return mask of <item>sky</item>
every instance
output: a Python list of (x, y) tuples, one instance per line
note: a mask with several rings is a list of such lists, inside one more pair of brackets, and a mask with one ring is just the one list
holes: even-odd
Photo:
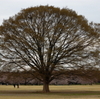
[(25, 8), (37, 6), (43, 5), (47, 5), (52, 6), (50, 5), (61, 8), (66, 7), (73, 10), (77, 12), (77, 14), (82, 15), (90, 22), (92, 21), (92, 22), (96, 23), (100, 23), (100, 0), (0, 0), (0, 25), (1, 25), (4, 19), (8, 19), (9, 17), (13, 16), (19, 12), (21, 12), (19, 11)]

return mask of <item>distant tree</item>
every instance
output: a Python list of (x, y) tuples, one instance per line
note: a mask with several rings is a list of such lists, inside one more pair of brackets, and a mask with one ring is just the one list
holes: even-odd
[(89, 26), (87, 21), (83, 16), (79, 15), (77, 15), (75, 11), (73, 11), (70, 9), (66, 8), (62, 8), (62, 9), (51, 6), (40, 6), (36, 7), (33, 7), (21, 10), (19, 13), (12, 17), (11, 17), (7, 20), (5, 20), (0, 28), (0, 34), (3, 39), (3, 40), (0, 46), (2, 48), (2, 52), (1, 55), (9, 60), (9, 63), (15, 63), (18, 69), (20, 67), (21, 68), (25, 70), (25, 68), (23, 67), (29, 66), (32, 71), (35, 71), (34, 76), (38, 79), (43, 82), (43, 91), (45, 92), (49, 92), (49, 84), (54, 78), (62, 73), (66, 67), (73, 67), (74, 65), (73, 66), (74, 61), (78, 61), (81, 59), (85, 58), (85, 56), (88, 52), (87, 48), (92, 45), (93, 40), (96, 35), (96, 34), (93, 29)]
[(30, 71), (26, 72), (28, 71), (22, 71), (20, 77), (23, 79), (20, 79), (24, 82), (22, 83), (26, 85), (30, 83), (29, 82), (33, 80), (34, 78), (32, 74), (34, 73)]
[(17, 71), (19, 72), (8, 72), (7, 78), (6, 81), (11, 84), (14, 85), (19, 85), (22, 81), (21, 72)]
[(72, 75), (73, 78), (78, 77), (84, 79), (83, 82), (87, 82), (88, 80), (91, 81), (87, 83), (89, 84), (90, 82), (90, 84), (94, 83), (98, 83), (99, 79), (100, 79), (99, 74), (100, 76), (100, 72), (99, 68), (94, 67), (90, 67), (88, 68), (84, 69), (86, 68), (82, 68), (78, 69), (80, 68), (76, 69), (70, 70), (65, 74), (69, 77), (71, 77)]

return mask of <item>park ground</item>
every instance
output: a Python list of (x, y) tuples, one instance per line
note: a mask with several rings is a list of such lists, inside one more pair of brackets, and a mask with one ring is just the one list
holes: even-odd
[(49, 93), (43, 93), (42, 90), (42, 85), (40, 86), (22, 86), (21, 84), (20, 88), (15, 88), (11, 85), (0, 85), (0, 99), (100, 99), (100, 85), (62, 85), (56, 86), (50, 85), (50, 88), (51, 92)]

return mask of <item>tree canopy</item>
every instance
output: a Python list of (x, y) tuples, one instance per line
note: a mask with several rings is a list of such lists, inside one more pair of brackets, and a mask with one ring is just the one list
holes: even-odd
[(2, 39), (0, 45), (2, 50), (1, 52), (1, 56), (8, 59), (7, 62), (14, 64), (14, 68), (28, 69), (25, 66), (29, 66), (31, 70), (36, 71), (33, 75), (44, 83), (43, 91), (45, 92), (49, 92), (49, 84), (54, 78), (62, 73), (64, 69), (75, 66), (76, 68), (77, 64), (75, 65), (72, 64), (77, 63), (88, 55), (89, 51), (89, 46), (91, 46), (93, 42), (93, 40), (96, 35), (96, 34), (92, 28), (88, 25), (88, 21), (81, 15), (77, 15), (77, 13), (76, 12), (72, 10), (67, 8), (63, 8), (61, 9), (56, 7), (50, 6), (38, 6), (36, 7), (32, 7), (21, 10), (19, 13), (14, 16), (9, 18), (9, 19), (4, 21), (2, 25), (0, 27), (0, 36)]

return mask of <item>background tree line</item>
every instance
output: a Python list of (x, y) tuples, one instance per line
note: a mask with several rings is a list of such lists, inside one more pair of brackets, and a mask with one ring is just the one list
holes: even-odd
[[(100, 70), (96, 68), (95, 69), (91, 68), (87, 70), (80, 69), (74, 70), (67, 70), (66, 73), (65, 73), (62, 75), (58, 76), (51, 82), (50, 83), (50, 84), (55, 85), (70, 85), (75, 84), (73, 85), (82, 84), (92, 84), (90, 85), (95, 84), (100, 84), (100, 78), (99, 73), (100, 75)], [(1, 70), (0, 75), (0, 84), (3, 85), (18, 85), (16, 84), (23, 85), (41, 85), (44, 83), (40, 81), (36, 78), (34, 77), (33, 77), (32, 73), (34, 73), (30, 71), (26, 72), (25, 71), (19, 72), (2, 72)]]

